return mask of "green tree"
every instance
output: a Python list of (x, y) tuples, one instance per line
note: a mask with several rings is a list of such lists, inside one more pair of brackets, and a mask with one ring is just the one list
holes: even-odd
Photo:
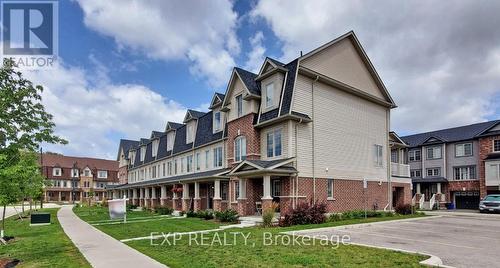
[(32, 165), (24, 166), (32, 161), (24, 159), (23, 152), (36, 152), (42, 142), (66, 144), (68, 142), (53, 134), (55, 125), (52, 121), (52, 115), (46, 112), (44, 107), (41, 102), (41, 94), (43, 87), (38, 85), (34, 86), (32, 82), (24, 78), (11, 59), (5, 59), (3, 65), (0, 69), (0, 204), (4, 209), (3, 217), (5, 213), (6, 206), (15, 202), (23, 195), (21, 188), (26, 185), (23, 181), (23, 176), (19, 172), (25, 174), (25, 170), (31, 170)]

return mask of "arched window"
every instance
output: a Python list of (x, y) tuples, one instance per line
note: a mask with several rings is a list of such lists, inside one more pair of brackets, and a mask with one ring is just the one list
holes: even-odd
[(246, 139), (244, 136), (240, 136), (236, 138), (234, 142), (234, 154), (235, 162), (237, 162), (242, 161), (246, 159)]

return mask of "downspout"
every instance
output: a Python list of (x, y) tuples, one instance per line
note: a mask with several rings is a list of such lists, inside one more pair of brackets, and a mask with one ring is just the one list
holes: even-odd
[[(389, 210), (391, 211), (393, 210), (392, 197), (392, 191), (391, 170), (391, 156), (390, 150), (389, 137), (387, 136), (386, 143), (386, 155), (387, 171), (388, 191), (388, 198)], [(387, 135), (389, 135), (390, 131), (390, 109), (388, 109), (386, 113), (387, 128), (386, 135)]]
[[(296, 158), (295, 162), (297, 170), (298, 170), (298, 140), (297, 142), (298, 136), (298, 125), (302, 123), (304, 119), (300, 119), (298, 123), (295, 124), (295, 134), (294, 132), (295, 138), (295, 158)], [(293, 187), (294, 191), (293, 194), (294, 195), (292, 204), (292, 208), (294, 208), (295, 209), (297, 204), (298, 198), (298, 173), (295, 175), (295, 179), (293, 183)]]
[(312, 167), (313, 187), (313, 204), (316, 204), (316, 186), (315, 165), (315, 122), (314, 101), (314, 83), (318, 81), (320, 76), (316, 76), (315, 80), (312, 82), (311, 86), (312, 100), (311, 104), (312, 112), (311, 111), (312, 119)]

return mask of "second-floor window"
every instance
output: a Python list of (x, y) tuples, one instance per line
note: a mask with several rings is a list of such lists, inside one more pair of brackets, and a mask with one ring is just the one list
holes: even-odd
[(84, 175), (87, 177), (90, 177), (91, 175), (91, 173), (89, 169), (85, 169), (84, 171)]
[(156, 175), (156, 173), (157, 169), (156, 171), (156, 166), (153, 166), (152, 169), (152, 178), (156, 178), (157, 173)]
[(209, 168), (210, 152), (211, 151), (207, 150), (205, 152), (205, 169), (208, 169)]
[(427, 150), (427, 159), (440, 159), (442, 157), (441, 146), (435, 146), (433, 147), (428, 147)]
[(214, 161), (213, 159), (214, 167), (222, 167), (223, 162), (222, 155), (222, 147), (218, 147), (213, 149)]
[(266, 108), (271, 108), (274, 104), (274, 83), (270, 83), (266, 85), (265, 92), (266, 96), (265, 105)]
[(108, 177), (107, 172), (108, 171), (98, 171), (98, 178), (106, 178)]
[(196, 169), (198, 172), (201, 168), (201, 155), (198, 151), (196, 154)]
[(391, 162), (394, 163), (399, 163), (399, 150), (391, 150)]
[(53, 176), (61, 176), (61, 168), (53, 168)]
[(458, 157), (468, 156), (472, 156), (473, 152), (473, 150), (472, 143), (466, 143), (462, 144), (456, 144), (455, 147), (455, 156)]
[(454, 170), (454, 179), (457, 180), (471, 180), (476, 179), (476, 170), (475, 166), (465, 166), (463, 167), (455, 167)]
[(238, 95), (237, 97), (236, 95), (236, 105), (237, 117), (241, 117), (243, 114), (243, 99), (242, 95)]
[(182, 158), (180, 159), (181, 169), (181, 173), (184, 173), (184, 158)]
[(500, 140), (494, 140), (493, 143), (493, 152), (500, 152)]
[(246, 159), (246, 138), (242, 136), (238, 137), (237, 137), (234, 142), (234, 153), (235, 161), (237, 162), (242, 161)]
[(408, 152), (409, 157), (409, 161), (420, 161), (421, 159), (421, 151), (419, 150), (412, 150)]
[(162, 176), (165, 177), (166, 173), (165, 163), (163, 163), (162, 166)]
[(374, 154), (375, 152), (374, 158), (375, 166), (380, 167), (382, 167), (383, 163), (383, 146), (381, 145), (374, 145)]
[(266, 137), (267, 151), (267, 157), (274, 157), (281, 156), (282, 152), (281, 128), (276, 130), (268, 132)]
[(428, 168), (427, 171), (427, 176), (430, 177), (440, 176), (440, 168)]
[(169, 176), (172, 175), (172, 163), (171, 161), (167, 163), (167, 173)]
[(177, 174), (178, 172), (178, 166), (177, 159), (175, 159), (174, 162), (174, 174)]
[(192, 172), (193, 164), (193, 157), (194, 156), (190, 155), (186, 157), (187, 161), (187, 172)]
[(78, 177), (79, 175), (79, 170), (77, 169), (72, 169), (72, 177)]
[(410, 173), (410, 177), (413, 177), (411, 178), (415, 177), (420, 178), (421, 176), (421, 170), (419, 169), (415, 169), (417, 170), (411, 170)]

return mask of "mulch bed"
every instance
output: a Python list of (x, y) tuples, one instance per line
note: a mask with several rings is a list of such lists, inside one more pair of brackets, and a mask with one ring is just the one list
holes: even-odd
[(0, 268), (12, 268), (18, 265), (21, 261), (17, 259), (0, 259)]

